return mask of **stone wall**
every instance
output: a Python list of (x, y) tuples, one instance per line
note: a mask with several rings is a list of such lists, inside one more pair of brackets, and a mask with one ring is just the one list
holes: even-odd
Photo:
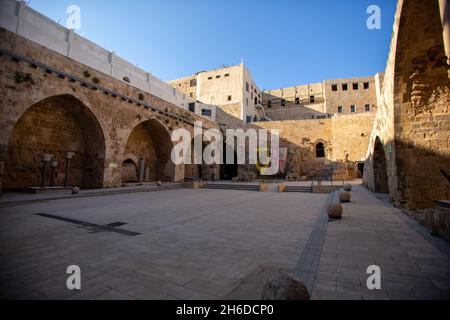
[(396, 205), (410, 209), (434, 207), (434, 200), (446, 198), (447, 182), (440, 170), (450, 172), (450, 148), (449, 143), (450, 117), (448, 107), (450, 103), (450, 83), (448, 77), (448, 66), (442, 36), (442, 26), (439, 13), (438, 1), (418, 0), (419, 1), (400, 0), (398, 4), (389, 58), (385, 74), (382, 96), (383, 103), (378, 111), (373, 129), (364, 179), (369, 188), (376, 189), (374, 178), (378, 167), (374, 162), (375, 141), (378, 136), (383, 145), (387, 166), (389, 194)]
[[(355, 106), (355, 113), (362, 113), (366, 112), (365, 107), (367, 103), (370, 107), (370, 111), (376, 111), (377, 105), (375, 77), (364, 77), (330, 80), (324, 81), (323, 85), (324, 91), (324, 96), (326, 103), (326, 112), (330, 114), (338, 114), (338, 107), (341, 106), (344, 114), (351, 114), (351, 105)], [(337, 91), (332, 90), (333, 85), (337, 85)], [(347, 85), (347, 90), (343, 90), (343, 85)], [(370, 87), (364, 88), (365, 82)], [(353, 88), (353, 84), (358, 87)]]
[[(320, 83), (316, 83), (267, 91), (263, 92), (263, 106), (267, 116), (273, 120), (288, 120), (318, 118), (327, 117), (331, 115), (338, 114), (338, 107), (342, 107), (342, 111), (340, 114), (367, 113), (366, 104), (369, 108), (369, 112), (377, 111), (377, 89), (381, 86), (379, 81), (383, 76), (381, 73), (371, 77), (360, 77), (343, 79), (327, 80)], [(351, 109), (351, 105), (355, 107), (354, 112)], [(342, 88), (346, 84), (346, 91)], [(334, 85), (336, 90), (333, 90)]]
[(188, 102), (191, 102), (182, 91), (175, 89), (150, 73), (143, 70), (131, 63), (118, 56), (113, 52), (107, 50), (61, 25), (27, 6), (26, 1), (6, 0), (0, 0), (0, 27), (39, 44), (100, 72), (108, 75), (122, 82), (127, 81), (136, 87), (142, 90), (180, 107), (187, 108)]
[[(77, 141), (96, 141), (90, 129), (98, 126), (94, 136), (101, 141), (95, 153), (85, 146), (85, 153), (89, 154), (89, 162), (83, 161), (84, 172), (100, 178), (92, 179), (92, 183), (82, 183), (83, 187), (109, 187), (121, 185), (121, 166), (124, 159), (126, 142), (132, 131), (136, 126), (150, 119), (154, 119), (153, 128), (164, 128), (166, 135), (164, 140), (170, 140), (170, 131), (182, 127), (192, 131), (194, 120), (201, 120), (206, 128), (217, 127), (215, 123), (207, 120), (139, 89), (109, 76), (3, 29), (0, 29), (0, 48), (5, 51), (0, 57), (0, 115), (0, 162), (3, 167), (5, 162), (10, 166), (11, 162), (9, 156), (16, 157), (20, 152), (31, 149), (21, 145), (22, 138), (16, 139), (13, 132), (18, 122), (18, 132), (24, 132), (18, 120), (37, 125), (43, 124), (41, 129), (34, 131), (42, 141), (41, 150), (35, 150), (26, 156), (13, 159), (25, 162), (11, 165), (23, 168), (31, 160), (34, 164), (33, 172), (39, 169), (39, 163), (34, 163), (46, 149), (54, 150), (57, 155), (75, 148), (71, 145)], [(53, 116), (45, 120), (41, 120), (32, 114), (30, 108), (46, 101), (51, 101)], [(164, 168), (164, 177), (170, 169), (171, 181), (181, 181), (184, 176), (184, 165), (174, 168)], [(78, 118), (73, 114), (63, 115), (74, 106), (90, 117)], [(74, 142), (69, 143), (62, 132), (66, 126), (73, 128)], [(13, 182), (8, 178), (6, 187), (22, 186), (29, 183), (21, 178)], [(32, 58), (28, 62), (11, 56), (6, 52), (12, 52), (26, 58)], [(53, 71), (44, 67), (37, 67), (36, 62), (55, 69)], [(82, 151), (75, 149), (81, 161)], [(74, 170), (77, 170), (77, 160), (74, 159)], [(49, 142), (55, 143), (55, 146), (47, 147)], [(16, 177), (22, 176), (17, 169)], [(77, 126), (81, 129), (74, 133)], [(80, 131), (84, 134), (80, 138)], [(88, 128), (83, 128), (84, 123)], [(149, 131), (154, 134), (154, 129)]]
[[(325, 119), (294, 120), (282, 121), (259, 122), (249, 125), (250, 127), (267, 129), (270, 133), (273, 129), (278, 129), (280, 133), (280, 146), (288, 148), (286, 167), (286, 172), (292, 172), (299, 176), (306, 176), (309, 178), (330, 175), (349, 164), (350, 171), (353, 167), (352, 163), (357, 162), (364, 161), (373, 122), (374, 113), (363, 113), (365, 114), (343, 115)], [(322, 143), (325, 148), (325, 158), (320, 158), (316, 156), (316, 147), (318, 143)]]
[(168, 82), (172, 87), (176, 88), (181, 91), (188, 95), (191, 99), (196, 100), (197, 100), (197, 75), (193, 75), (191, 76), (182, 78), (174, 80)]

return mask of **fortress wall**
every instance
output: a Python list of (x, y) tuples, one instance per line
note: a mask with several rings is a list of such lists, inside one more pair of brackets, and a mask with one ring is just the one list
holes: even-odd
[(0, 27), (24, 37), (54, 51), (71, 58), (92, 68), (122, 81), (124, 77), (128, 77), (131, 85), (157, 96), (180, 107), (187, 108), (187, 100), (184, 94), (175, 90), (168, 84), (136, 66), (121, 58), (114, 53), (109, 51), (68, 29), (26, 6), (26, 2), (20, 2), (13, 0), (0, 0)]

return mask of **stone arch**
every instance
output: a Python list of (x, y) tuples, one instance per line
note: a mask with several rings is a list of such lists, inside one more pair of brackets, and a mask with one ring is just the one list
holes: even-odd
[(325, 143), (322, 141), (317, 141), (315, 145), (315, 154), (316, 158), (325, 158), (326, 156), (326, 150)]
[(138, 177), (139, 175), (138, 170), (138, 166), (139, 160), (135, 155), (131, 154), (126, 154), (123, 159), (121, 167), (121, 178), (122, 182), (134, 182), (138, 181)]
[[(237, 155), (236, 151), (227, 144), (224, 141), (223, 146), (223, 163), (220, 167), (220, 178), (223, 180), (233, 180), (231, 179), (238, 176), (238, 172)], [(233, 153), (233, 163), (227, 163), (226, 158), (227, 160), (227, 154), (229, 153)]]
[(387, 165), (385, 151), (382, 143), (379, 137), (376, 137), (374, 145), (373, 156), (373, 164), (374, 186), (374, 191), (381, 193), (388, 193), (388, 184)]
[[(435, 200), (446, 198), (446, 179), (441, 175), (440, 170), (450, 172), (450, 161), (448, 161), (448, 145), (444, 137), (448, 137), (449, 118), (444, 116), (450, 112), (450, 84), (448, 58), (445, 53), (445, 42), (450, 40), (443, 37), (443, 30), (439, 2), (445, 6), (449, 6), (449, 1), (425, 0), (403, 0), (400, 15), (400, 20), (395, 55), (393, 97), (393, 107), (395, 130), (395, 144), (394, 157), (398, 190), (396, 202), (410, 208), (420, 208), (433, 207)], [(448, 7), (442, 9), (448, 12)]]
[[(171, 159), (171, 154), (173, 145), (169, 131), (157, 118), (141, 121), (134, 126), (127, 137), (123, 152), (124, 155), (123, 160), (133, 159), (139, 167), (139, 161), (135, 159), (143, 158), (145, 167), (148, 172), (148, 181), (154, 181), (158, 180), (165, 181), (174, 181), (175, 177), (175, 166)], [(122, 183), (124, 181), (122, 176)]]
[(64, 184), (65, 160), (66, 152), (74, 152), (71, 162), (71, 168), (67, 184), (84, 188), (96, 188), (103, 187), (105, 148), (105, 140), (102, 128), (98, 120), (91, 110), (80, 100), (69, 94), (48, 97), (28, 107), (22, 114), (13, 127), (10, 137), (7, 150), (3, 182), (3, 189), (21, 189), (27, 187), (40, 185), (41, 175), (42, 155), (47, 152), (53, 155), (52, 161), (57, 161), (55, 185), (60, 185)]

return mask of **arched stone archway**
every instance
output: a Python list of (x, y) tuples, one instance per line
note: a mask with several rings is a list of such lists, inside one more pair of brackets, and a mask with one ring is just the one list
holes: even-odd
[[(220, 167), (220, 179), (225, 180), (233, 180), (231, 179), (238, 176), (238, 172), (237, 155), (235, 150), (228, 145), (229, 144), (224, 143), (223, 146), (223, 163)], [(227, 163), (227, 154), (229, 153), (233, 153), (233, 163)]]
[(138, 165), (136, 162), (129, 158), (128, 158), (122, 162), (121, 172), (122, 182), (137, 182), (138, 180)]
[[(165, 181), (174, 181), (175, 173), (175, 165), (170, 159), (173, 146), (169, 132), (165, 126), (157, 119), (151, 119), (138, 123), (132, 130), (129, 135), (125, 146), (124, 153), (127, 157), (123, 160), (131, 159), (130, 154), (137, 159), (143, 158), (145, 167), (148, 173), (148, 181), (154, 181), (158, 180)], [(122, 176), (122, 182), (129, 182), (124, 180), (128, 176)], [(122, 167), (122, 173), (124, 173), (125, 168)], [(125, 161), (122, 164), (128, 165)], [(139, 162), (135, 165), (139, 166)], [(137, 178), (139, 179), (139, 173)]]
[(448, 158), (448, 130), (450, 123), (449, 113), (450, 91), (449, 66), (445, 51), (445, 42), (450, 40), (443, 37), (443, 23), (441, 19), (439, 3), (446, 6), (443, 10), (448, 12), (448, 2), (433, 0), (404, 0), (401, 10), (397, 44), (395, 54), (393, 97), (394, 101), (393, 108), (395, 127), (395, 145), (394, 156), (397, 184), (398, 186), (396, 196), (397, 203), (408, 208), (422, 208), (433, 207), (435, 200), (447, 198), (446, 181), (440, 170), (450, 172), (450, 162)]
[(373, 163), (374, 185), (374, 191), (381, 193), (388, 193), (388, 184), (387, 165), (385, 153), (383, 145), (379, 137), (377, 137), (375, 141), (373, 155)]
[(325, 152), (325, 146), (323, 142), (317, 142), (315, 146), (315, 152), (316, 158), (325, 158), (326, 153)]
[[(102, 129), (94, 114), (80, 101), (72, 95), (59, 95), (46, 98), (31, 106), (26, 110), (15, 124), (10, 137), (6, 157), (3, 182), (3, 189), (19, 189), (27, 187), (40, 185), (41, 175), (42, 157), (45, 152), (53, 155), (52, 160), (58, 163), (55, 174), (55, 185), (63, 185), (65, 176), (65, 155), (69, 152), (75, 153), (70, 164), (71, 169), (68, 178), (68, 185), (85, 188), (97, 188), (103, 186), (105, 147), (105, 142)], [(47, 181), (51, 180), (48, 175)]]

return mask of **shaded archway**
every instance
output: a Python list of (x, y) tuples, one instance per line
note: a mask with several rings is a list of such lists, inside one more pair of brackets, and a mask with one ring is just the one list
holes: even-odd
[[(173, 181), (175, 176), (175, 166), (170, 158), (173, 145), (171, 140), (170, 133), (162, 123), (156, 119), (152, 119), (141, 122), (134, 127), (128, 137), (125, 147), (124, 154), (128, 156), (124, 160), (128, 159), (130, 155), (137, 159), (142, 158), (145, 169), (140, 171), (137, 167), (137, 180), (141, 180), (154, 181), (158, 180), (165, 181)], [(122, 165), (122, 174), (131, 172), (130, 164), (125, 161)], [(124, 183), (130, 177), (126, 175), (121, 178)], [(145, 172), (144, 177), (139, 177), (139, 172)], [(134, 164), (138, 167), (140, 163)], [(126, 168), (123, 167), (125, 164)]]
[(316, 158), (324, 158), (325, 156), (325, 147), (323, 143), (322, 142), (318, 142), (315, 147), (315, 150)]
[(385, 153), (382, 142), (378, 136), (375, 141), (373, 156), (373, 163), (374, 185), (374, 191), (381, 193), (388, 193), (388, 185), (387, 166)]
[[(65, 174), (65, 157), (68, 152), (74, 153), (71, 163), (71, 168), (67, 183), (72, 186), (78, 186), (84, 188), (95, 188), (103, 186), (105, 143), (103, 132), (99, 123), (94, 114), (80, 101), (71, 95), (59, 95), (44, 99), (28, 108), (15, 124), (10, 137), (5, 165), (3, 185), (3, 189), (19, 189), (27, 187), (40, 185), (41, 175), (42, 157), (45, 152), (53, 155), (52, 160), (58, 163), (54, 177), (56, 185), (63, 185)], [(47, 182), (51, 178), (47, 176)]]
[[(223, 165), (221, 165), (220, 172), (220, 179), (225, 180), (230, 180), (233, 178), (238, 176), (238, 172), (237, 155), (235, 151), (235, 150), (225, 143), (223, 145)], [(234, 157), (233, 158), (233, 163), (227, 163), (227, 154), (229, 153), (233, 153)]]
[(122, 162), (122, 166), (121, 171), (122, 182), (137, 182), (138, 180), (138, 167), (136, 163), (131, 159), (126, 159), (126, 160)]

